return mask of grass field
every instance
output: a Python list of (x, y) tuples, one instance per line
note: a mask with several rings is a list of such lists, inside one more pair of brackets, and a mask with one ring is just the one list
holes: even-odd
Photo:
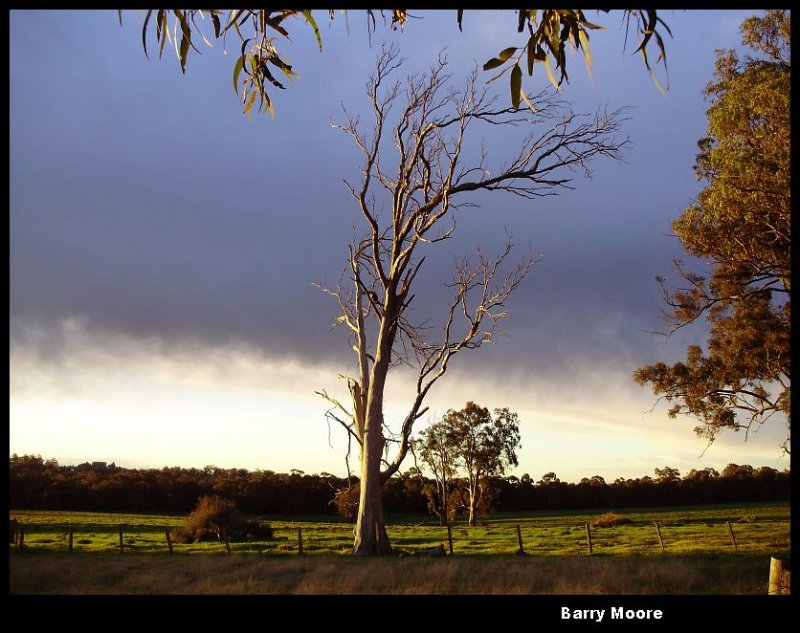
[[(785, 503), (630, 510), (615, 512), (631, 522), (614, 527), (592, 529), (593, 555), (588, 556), (585, 524), (594, 522), (602, 512), (537, 512), (497, 516), (473, 528), (457, 522), (452, 528), (455, 556), (444, 558), (404, 557), (369, 561), (345, 556), (352, 544), (352, 525), (327, 521), (301, 521), (265, 517), (275, 527), (275, 538), (265, 543), (231, 543), (231, 552), (251, 555), (229, 556), (223, 543), (172, 545), (176, 554), (202, 553), (206, 556), (168, 555), (164, 528), (182, 525), (183, 516), (13, 511), (9, 514), (25, 527), (24, 550), (10, 546), (10, 592), (17, 594), (131, 594), (361, 594), (766, 594), (770, 555), (790, 555), (790, 506)], [(447, 542), (447, 531), (426, 517), (394, 517), (388, 529), (394, 547), (408, 554)], [(662, 555), (653, 522), (658, 520), (667, 551)], [(517, 525), (521, 530), (526, 556), (518, 556)], [(735, 553), (727, 527), (730, 520), (739, 548)], [(73, 530), (73, 555), (66, 555), (69, 528)], [(298, 528), (302, 529), (304, 557), (298, 556)], [(123, 553), (119, 549), (119, 526), (123, 526)]]
[[(726, 522), (730, 521), (740, 554), (763, 554), (788, 553), (790, 546), (790, 508), (788, 503), (779, 503), (654, 509), (616, 510), (618, 515), (630, 520), (626, 525), (591, 529), (593, 552), (595, 556), (661, 555), (654, 522), (659, 523), (667, 554), (724, 554), (732, 552), (733, 548)], [(69, 528), (73, 529), (73, 553), (119, 553), (119, 526), (123, 526), (124, 553), (168, 553), (164, 528), (181, 526), (183, 516), (19, 511), (11, 511), (10, 516), (19, 520), (25, 530), (25, 549), (31, 553), (66, 552)], [(454, 555), (493, 556), (514, 554), (519, 549), (516, 527), (520, 526), (525, 552), (535, 556), (571, 556), (587, 554), (586, 523), (591, 523), (602, 513), (582, 511), (557, 513), (542, 512), (508, 515), (499, 514), (473, 528), (457, 522), (452, 527)], [(231, 552), (289, 556), (298, 554), (298, 528), (302, 528), (303, 554), (313, 556), (348, 553), (352, 544), (352, 525), (345, 523), (318, 521), (291, 521), (266, 517), (275, 529), (275, 539), (266, 542), (231, 543)], [(448, 542), (446, 528), (433, 524), (428, 517), (396, 517), (387, 528), (394, 548), (410, 553)], [(204, 553), (225, 552), (225, 546), (220, 543), (173, 544), (175, 553)]]
[(286, 557), (209, 555), (201, 556), (168, 556), (137, 554), (111, 556), (90, 554), (56, 555), (11, 555), (9, 585), (11, 594), (471, 594), (749, 594), (766, 595), (769, 570), (769, 555), (741, 554), (653, 556), (470, 557), (378, 559), (359, 559), (352, 557)]

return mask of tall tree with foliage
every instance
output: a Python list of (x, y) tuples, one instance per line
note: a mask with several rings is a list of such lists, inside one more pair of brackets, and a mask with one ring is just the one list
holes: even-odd
[[(154, 32), (160, 58), (168, 43), (175, 52), (184, 74), (191, 49), (200, 52), (196, 45), (200, 40), (211, 47), (210, 37), (221, 41), (225, 47), (229, 36), (238, 55), (233, 67), (233, 87), (240, 96), (244, 112), (249, 114), (258, 100), (258, 111), (275, 114), (269, 91), (274, 88), (285, 89), (284, 81), (299, 76), (289, 61), (278, 49), (280, 43), (290, 39), (289, 27), (300, 19), (313, 31), (319, 51), (323, 48), (321, 33), (313, 11), (308, 9), (260, 10), (244, 9), (151, 9), (145, 13), (142, 30), (142, 43), (146, 55), (148, 37)], [(567, 50), (581, 52), (587, 67), (591, 66), (592, 58), (589, 46), (590, 33), (606, 29), (590, 21), (581, 9), (548, 9), (522, 9), (508, 13), (518, 33), (525, 34), (516, 46), (508, 46), (483, 65), (483, 71), (502, 70), (490, 80), (509, 72), (510, 101), (515, 108), (528, 97), (522, 86), (523, 67), (531, 76), (536, 66), (543, 66), (549, 80), (557, 90), (568, 78)], [(622, 12), (627, 37), (633, 22), (639, 45), (633, 51), (640, 54), (644, 64), (657, 86), (661, 88), (654, 75), (648, 53), (654, 46), (658, 52), (656, 63), (662, 63), (666, 72), (666, 52), (662, 32), (672, 35), (669, 28), (654, 9), (627, 9)], [(404, 9), (391, 9), (379, 11), (384, 18), (390, 14), (392, 28), (403, 27), (411, 15)], [(376, 10), (367, 10), (367, 27), (371, 32), (376, 26)], [(463, 29), (464, 10), (456, 10), (458, 29)], [(326, 18), (333, 21), (336, 11), (328, 9)], [(118, 17), (122, 24), (122, 10)], [(608, 8), (597, 12), (608, 13)]]
[[(723, 429), (748, 430), (775, 414), (783, 414), (790, 430), (790, 294), (791, 257), (790, 142), (790, 15), (788, 10), (775, 10), (745, 20), (741, 27), (742, 42), (751, 52), (742, 59), (734, 50), (719, 51), (713, 79), (705, 90), (712, 103), (708, 110), (708, 135), (700, 141), (695, 168), (698, 178), (708, 183), (697, 199), (672, 226), (688, 254), (699, 257), (710, 271), (706, 276), (691, 271), (680, 262), (675, 264), (685, 286), (672, 289), (659, 277), (668, 310), (665, 314), (672, 332), (705, 317), (710, 326), (706, 347), (690, 345), (685, 361), (669, 365), (661, 362), (638, 369), (633, 376), (640, 385), (650, 384), (656, 394), (674, 403), (668, 415), (689, 414), (701, 420), (696, 432), (711, 443)], [(783, 449), (790, 453), (789, 429)]]
[(495, 409), (493, 417), (488, 409), (469, 401), (461, 411), (449, 410), (442, 421), (452, 453), (458, 456), (465, 475), (468, 498), (468, 522), (471, 527), (475, 524), (476, 511), (486, 490), (488, 479), (504, 474), (507, 467), (519, 465), (515, 449), (520, 447), (519, 419), (517, 414), (512, 412), (507, 408)]
[(454, 479), (457, 475), (459, 463), (459, 455), (453, 441), (452, 430), (445, 419), (435, 422), (421, 432), (418, 439), (413, 442), (413, 449), (425, 467), (434, 477), (435, 487), (428, 496), (429, 509), (438, 516), (441, 525), (445, 525), (451, 517), (454, 509), (451, 499), (451, 491)]

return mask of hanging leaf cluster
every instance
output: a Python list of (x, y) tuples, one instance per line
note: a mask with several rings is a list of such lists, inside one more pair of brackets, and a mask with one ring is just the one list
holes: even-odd
[[(238, 39), (238, 54), (233, 71), (233, 86), (242, 103), (243, 111), (250, 116), (254, 108), (259, 112), (268, 112), (274, 117), (273, 103), (269, 92), (272, 88), (285, 89), (285, 79), (292, 80), (298, 76), (287, 59), (278, 52), (277, 44), (290, 38), (288, 23), (293, 19), (301, 19), (312, 29), (318, 48), (322, 51), (322, 39), (318, 23), (309, 9), (260, 10), (244, 9), (157, 9), (146, 11), (142, 31), (142, 44), (147, 55), (147, 42), (154, 21), (156, 43), (161, 57), (168, 43), (175, 50), (181, 69), (185, 74), (190, 49), (200, 53), (194, 42), (199, 38), (210, 48), (212, 43), (203, 31), (203, 27), (225, 46), (231, 34)], [(507, 47), (483, 65), (485, 71), (502, 68), (489, 82), (510, 71), (510, 102), (516, 110), (522, 101), (533, 110), (532, 104), (522, 86), (523, 67), (531, 77), (537, 64), (543, 66), (549, 81), (558, 90), (564, 82), (568, 82), (568, 47), (581, 53), (587, 68), (591, 72), (592, 59), (589, 43), (589, 32), (606, 28), (588, 20), (581, 9), (530, 9), (517, 11), (517, 32), (527, 32), (527, 41), (520, 45)], [(627, 35), (633, 21), (640, 42), (634, 52), (641, 54), (645, 65), (657, 87), (663, 91), (653, 72), (648, 52), (654, 43), (658, 51), (656, 63), (663, 63), (666, 72), (666, 50), (660, 28), (671, 36), (670, 30), (654, 9), (627, 9), (622, 13)], [(391, 29), (402, 29), (412, 16), (404, 9), (379, 10), (384, 19), (391, 17)], [(375, 10), (367, 10), (368, 28), (371, 35), (376, 23)], [(464, 10), (457, 11), (458, 29), (463, 30)], [(328, 10), (328, 21), (334, 20), (335, 11)]]
[[(548, 80), (557, 91), (568, 79), (567, 48), (582, 53), (587, 70), (591, 75), (592, 57), (589, 42), (589, 31), (606, 30), (603, 26), (590, 22), (581, 9), (533, 9), (518, 11), (518, 32), (528, 31), (528, 41), (520, 46), (506, 48), (483, 64), (484, 72), (503, 67), (501, 72), (488, 80), (492, 81), (503, 75), (510, 69), (510, 93), (513, 107), (518, 108), (522, 100), (532, 109), (530, 101), (522, 88), (522, 66), (526, 68), (528, 76), (532, 76), (537, 63), (544, 67)], [(662, 36), (658, 29), (659, 25), (671, 36), (670, 28), (658, 15), (656, 10), (629, 9), (624, 11), (624, 21), (626, 25), (626, 39), (632, 18), (636, 22), (639, 44), (634, 53), (640, 53), (646, 68), (659, 90), (663, 90), (652, 69), (648, 55), (648, 46), (654, 41), (659, 53), (656, 63), (663, 62), (666, 72), (666, 50)], [(458, 29), (462, 29), (463, 10), (458, 10)], [(610, 10), (598, 10), (606, 13)]]
[(260, 113), (269, 112), (274, 118), (274, 110), (267, 86), (285, 89), (284, 78), (292, 80), (298, 76), (286, 59), (277, 51), (276, 42), (281, 39), (290, 40), (290, 35), (284, 24), (287, 19), (297, 17), (303, 18), (313, 31), (319, 50), (322, 51), (322, 40), (318, 25), (310, 10), (221, 10), (215, 9), (169, 10), (147, 10), (142, 29), (142, 45), (147, 56), (147, 41), (151, 19), (155, 16), (155, 35), (160, 58), (168, 42), (174, 48), (184, 74), (190, 48), (200, 53), (192, 41), (193, 33), (198, 35), (209, 48), (213, 46), (203, 32), (198, 20), (209, 20), (215, 39), (222, 39), (224, 48), (227, 44), (227, 38), (233, 33), (240, 45), (233, 71), (233, 84), (236, 94), (240, 97), (244, 113), (250, 116), (255, 105)]

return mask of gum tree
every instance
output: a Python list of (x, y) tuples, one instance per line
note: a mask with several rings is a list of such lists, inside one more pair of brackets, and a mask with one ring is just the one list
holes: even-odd
[[(694, 431), (712, 443), (722, 430), (747, 431), (778, 413), (790, 424), (790, 305), (791, 295), (790, 92), (791, 76), (789, 11), (782, 10), (747, 19), (741, 27), (742, 43), (753, 52), (742, 60), (733, 50), (719, 52), (713, 79), (704, 91), (711, 101), (708, 111), (708, 135), (700, 140), (695, 172), (707, 184), (696, 201), (671, 225), (687, 253), (700, 259), (709, 272), (700, 275), (675, 262), (683, 287), (672, 288), (659, 278), (667, 308), (665, 315), (672, 332), (704, 318), (710, 326), (705, 348), (700, 345), (689, 346), (685, 360), (671, 365), (660, 362), (637, 369), (633, 378), (641, 385), (650, 384), (655, 394), (675, 404), (667, 411), (671, 418), (684, 413), (701, 421)], [(782, 448), (790, 453), (789, 430)]]
[(453, 484), (453, 479), (457, 476), (459, 464), (459, 456), (453, 443), (449, 428), (444, 420), (439, 420), (424, 429), (413, 443), (412, 449), (425, 467), (434, 476), (435, 488), (428, 496), (428, 508), (439, 517), (440, 525), (444, 526), (452, 517), (453, 507), (451, 495)]
[[(574, 172), (585, 172), (593, 158), (618, 157), (626, 141), (616, 138), (622, 113), (601, 111), (591, 116), (577, 115), (548, 92), (526, 96), (536, 110), (500, 106), (474, 70), (464, 83), (453, 84), (446, 72), (447, 60), (441, 55), (429, 72), (394, 82), (393, 78), (402, 64), (396, 48), (383, 48), (366, 88), (371, 124), (364, 130), (358, 117), (344, 110), (344, 122), (336, 126), (356, 144), (362, 156), (359, 182), (346, 184), (364, 222), (366, 234), (351, 243), (345, 276), (337, 287), (321, 286), (336, 299), (339, 310), (335, 323), (347, 328), (356, 362), (355, 374), (346, 378), (350, 398), (344, 401), (325, 391), (318, 392), (333, 405), (328, 415), (342, 425), (359, 450), (360, 495), (353, 554), (384, 554), (391, 551), (384, 520), (380, 488), (399, 468), (407, 454), (415, 422), (426, 413), (425, 398), (460, 353), (491, 343), (501, 321), (507, 316), (506, 303), (535, 263), (528, 257), (510, 266), (511, 239), (497, 256), (487, 257), (479, 250), (458, 262), (448, 285), (450, 299), (434, 327), (435, 320), (416, 321), (409, 307), (414, 303), (414, 283), (423, 269), (425, 251), (453, 236), (460, 208), (475, 205), (470, 196), (477, 192), (505, 192), (529, 201), (569, 188)], [(415, 390), (399, 428), (390, 428), (384, 417), (384, 394), (391, 370), (401, 363), (413, 368)], [(520, 133), (516, 152), (499, 162), (484, 151), (465, 151), (467, 140), (500, 126), (516, 126)]]
[(508, 466), (518, 465), (516, 450), (520, 446), (519, 419), (517, 414), (512, 412), (507, 408), (495, 409), (493, 416), (488, 409), (468, 401), (462, 410), (449, 410), (442, 421), (448, 431), (449, 440), (455, 454), (459, 456), (466, 479), (468, 506), (468, 524), (474, 527), (477, 508), (486, 492), (487, 480), (492, 477), (502, 475)]

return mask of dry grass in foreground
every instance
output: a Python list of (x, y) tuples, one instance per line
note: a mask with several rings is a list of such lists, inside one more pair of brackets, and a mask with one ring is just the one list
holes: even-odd
[(111, 555), (32, 555), (23, 553), (10, 556), (10, 593), (16, 594), (440, 594), (765, 594), (769, 567), (769, 556), (739, 555), (638, 557), (539, 557), (478, 559), (457, 558), (437, 559), (395, 559), (369, 560), (346, 557), (304, 558), (271, 558), (255, 555), (197, 555), (191, 556)]

